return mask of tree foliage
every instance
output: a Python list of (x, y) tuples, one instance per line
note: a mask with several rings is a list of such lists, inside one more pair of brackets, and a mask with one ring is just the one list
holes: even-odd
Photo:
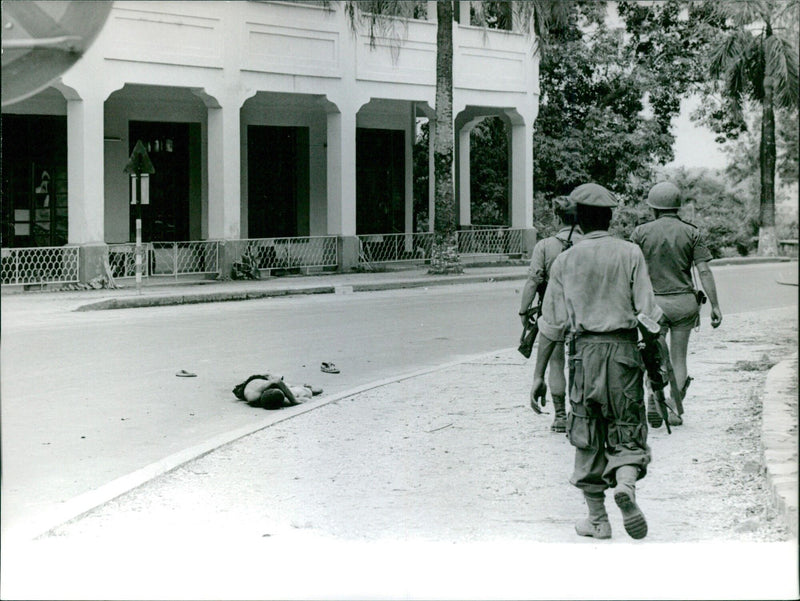
[[(674, 138), (670, 122), (679, 113), (681, 99), (703, 75), (697, 59), (708, 43), (711, 29), (683, 13), (684, 3), (674, 0), (658, 3), (639, 3), (622, 0), (616, 5), (625, 28), (610, 28), (604, 22), (605, 2), (575, 2), (568, 20), (550, 29), (550, 43), (540, 63), (541, 100), (534, 138), (535, 188), (547, 199), (566, 193), (581, 183), (594, 181), (608, 187), (629, 202), (639, 198), (651, 181), (653, 168), (672, 160)], [(708, 10), (699, 5), (688, 7), (692, 11)]]
[(719, 83), (724, 96), (735, 113), (740, 113), (746, 99), (761, 106), (761, 124), (759, 158), (760, 183), (759, 240), (759, 254), (777, 255), (777, 240), (775, 236), (775, 203), (776, 137), (775, 109), (797, 109), (800, 91), (796, 29), (800, 4), (797, 0), (742, 0), (734, 3), (722, 3), (714, 7), (715, 14), (725, 23), (728, 30), (712, 48), (708, 56), (708, 69), (712, 80)]

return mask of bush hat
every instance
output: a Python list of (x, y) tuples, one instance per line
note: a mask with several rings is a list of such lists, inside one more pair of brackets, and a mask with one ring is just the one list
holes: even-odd
[(599, 207), (616, 207), (618, 203), (615, 195), (599, 184), (593, 183), (586, 183), (577, 187), (570, 193), (569, 198), (577, 204), (581, 205)]
[(681, 207), (680, 189), (675, 185), (669, 182), (662, 182), (653, 186), (648, 193), (647, 203), (651, 208), (660, 209), (677, 209)]

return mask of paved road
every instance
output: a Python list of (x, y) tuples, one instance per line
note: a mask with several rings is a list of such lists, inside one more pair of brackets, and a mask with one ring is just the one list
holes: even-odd
[[(518, 335), (517, 308), (521, 282), (501, 283), (343, 295), (283, 298), (244, 302), (85, 313), (47, 312), (3, 315), (2, 377), (3, 463), (3, 528), (151, 463), (224, 432), (252, 423), (264, 413), (234, 401), (229, 389), (247, 375), (267, 370), (285, 374), (287, 381), (319, 383), (330, 394), (454, 359), (513, 345)], [(797, 303), (797, 287), (776, 284), (796, 271), (796, 264), (762, 265), (715, 268), (725, 313), (733, 313), (755, 308), (784, 306)], [(322, 360), (334, 361), (343, 371), (337, 376), (322, 374), (318, 367)], [(198, 378), (175, 378), (181, 368), (197, 373)]]

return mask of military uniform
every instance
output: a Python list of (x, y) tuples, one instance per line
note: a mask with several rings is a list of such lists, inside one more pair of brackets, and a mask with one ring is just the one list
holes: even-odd
[(565, 227), (559, 230), (555, 235), (538, 241), (534, 247), (528, 272), (528, 280), (532, 282), (534, 289), (542, 282), (548, 279), (551, 267), (557, 256), (565, 249), (567, 240), (574, 244), (580, 240), (582, 236), (579, 228)]
[(648, 266), (653, 287), (657, 302), (664, 312), (668, 325), (675, 329), (690, 329), (696, 326), (699, 315), (699, 308), (694, 293), (695, 289), (691, 273), (692, 265), (709, 261), (713, 258), (703, 241), (700, 231), (693, 225), (683, 221), (674, 212), (662, 215), (657, 219), (634, 229), (630, 240), (641, 248)]
[(655, 301), (643, 255), (636, 245), (611, 237), (606, 231), (586, 234), (580, 243), (558, 257), (553, 265), (539, 323), (540, 333), (553, 341), (563, 340), (567, 327), (576, 337), (575, 349), (578, 355), (570, 391), (571, 411), (568, 417), (568, 437), (577, 450), (571, 484), (591, 492), (599, 492), (616, 485), (615, 472), (620, 465), (637, 465), (641, 470), (639, 477), (644, 477), (650, 458), (650, 450), (646, 443), (647, 433), (643, 386), (643, 366), (637, 345), (637, 314), (641, 312), (658, 321), (663, 314)]
[[(534, 246), (527, 280), (523, 290), (522, 301), (524, 305), (532, 301), (534, 292), (543, 297), (542, 285), (547, 285), (552, 264), (560, 253), (580, 240), (582, 233), (575, 223), (576, 211), (575, 203), (566, 198), (560, 198), (555, 201), (554, 212), (564, 226), (554, 235), (540, 241)], [(549, 368), (549, 381), (555, 416), (550, 430), (556, 433), (566, 432), (566, 384), (564, 374), (564, 346), (561, 345), (552, 352)], [(531, 406), (536, 410), (538, 406), (532, 390)], [(524, 306), (521, 315), (526, 313), (528, 307)]]
[[(626, 530), (636, 539), (647, 535), (644, 517), (635, 505), (630, 509), (635, 481), (643, 477), (652, 458), (648, 444), (643, 384), (644, 368), (637, 344), (637, 316), (640, 312), (657, 321), (662, 317), (662, 311), (656, 303), (644, 257), (638, 246), (611, 236), (606, 230), (587, 232), (580, 242), (558, 256), (553, 263), (539, 323), (540, 333), (551, 341), (563, 341), (567, 330), (574, 338), (574, 358), (570, 397), (571, 410), (567, 422), (567, 436), (576, 450), (574, 468), (570, 482), (582, 490), (590, 509), (590, 519), (575, 526), (579, 534), (607, 539), (611, 534), (603, 503), (604, 490), (618, 485), (618, 476), (625, 475), (627, 490), (615, 493), (615, 499), (623, 510)], [(585, 184), (574, 191), (579, 205), (606, 207), (614, 206), (613, 195), (596, 184)], [(576, 193), (582, 190), (586, 197)]]

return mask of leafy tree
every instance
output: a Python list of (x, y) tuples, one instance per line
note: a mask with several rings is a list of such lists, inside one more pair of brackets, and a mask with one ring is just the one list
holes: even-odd
[(710, 76), (722, 82), (725, 97), (736, 114), (740, 113), (743, 102), (748, 99), (760, 105), (762, 110), (759, 161), (760, 183), (759, 239), (758, 250), (760, 255), (777, 255), (777, 239), (775, 233), (775, 177), (776, 167), (775, 108), (795, 109), (798, 105), (798, 49), (793, 35), (798, 21), (797, 12), (800, 5), (797, 0), (742, 0), (738, 2), (721, 3), (715, 7), (716, 15), (730, 25), (730, 29), (711, 51), (708, 61)]
[(679, 114), (681, 98), (705, 77), (698, 65), (705, 49), (716, 30), (699, 17), (710, 11), (704, 3), (687, 3), (675, 0), (657, 3), (642, 3), (622, 0), (616, 5), (625, 26), (623, 30), (611, 30), (604, 24), (605, 2), (579, 2), (572, 5), (569, 18), (550, 28), (550, 43), (539, 67), (542, 95), (534, 140), (535, 185), (545, 200), (567, 193), (576, 186), (587, 181), (595, 181), (613, 190), (628, 202), (640, 199), (651, 182), (654, 168), (673, 159), (674, 136), (671, 131), (671, 120)]
[(470, 137), (471, 179), (470, 193), (471, 203), (471, 220), (473, 224), (492, 225), (506, 225), (508, 221), (508, 141), (506, 124), (498, 117), (490, 117), (485, 119), (474, 128)]

